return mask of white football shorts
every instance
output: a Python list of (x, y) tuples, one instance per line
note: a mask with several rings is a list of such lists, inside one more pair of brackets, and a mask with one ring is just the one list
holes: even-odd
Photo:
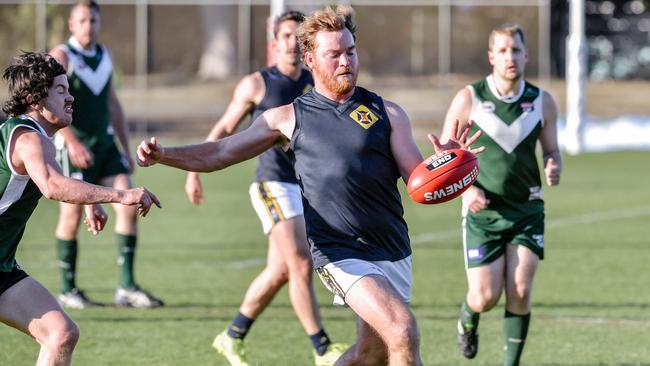
[(300, 188), (298, 184), (274, 181), (252, 182), (249, 191), (252, 204), (262, 224), (264, 233), (268, 235), (272, 227), (277, 223), (303, 214), (303, 208)]
[(333, 303), (336, 305), (345, 306), (345, 296), (358, 280), (365, 276), (372, 275), (377, 275), (382, 276), (388, 280), (397, 293), (405, 303), (410, 303), (411, 299), (412, 273), (412, 258), (409, 256), (401, 260), (393, 262), (389, 261), (367, 261), (359, 259), (346, 259), (339, 261), (329, 263), (315, 270), (324, 284), (334, 295)]

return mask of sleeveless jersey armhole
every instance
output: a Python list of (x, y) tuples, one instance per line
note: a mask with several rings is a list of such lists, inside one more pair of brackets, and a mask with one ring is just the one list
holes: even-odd
[(535, 108), (539, 108), (541, 119), (541, 127), (543, 128), (545, 125), (545, 113), (544, 115), (545, 108), (544, 110), (545, 105), (544, 101), (545, 97), (545, 92), (543, 89), (539, 88), (539, 95), (536, 101), (535, 102)]
[(6, 155), (6, 162), (8, 167), (13, 174), (20, 177), (28, 177), (28, 174), (21, 174), (17, 172), (11, 160), (12, 153), (11, 149), (12, 141), (14, 137), (14, 133), (20, 128), (24, 128), (32, 130), (40, 134), (41, 132), (37, 129), (28, 125), (20, 124), (13, 127), (11, 131), (7, 140)]
[(301, 102), (295, 101), (291, 104), (293, 104), (294, 118), (295, 118), (294, 127), (291, 137), (290, 141), (289, 142), (287, 151), (290, 150), (294, 150), (296, 142), (299, 137), (301, 128), (300, 117), (300, 112), (299, 103)]

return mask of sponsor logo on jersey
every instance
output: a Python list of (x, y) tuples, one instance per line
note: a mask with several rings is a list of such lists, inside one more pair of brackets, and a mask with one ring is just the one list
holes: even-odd
[(534, 103), (530, 102), (522, 102), (520, 105), (521, 108), (523, 112), (530, 112), (534, 111)]
[(452, 152), (445, 152), (441, 155), (437, 154), (429, 158), (425, 162), (426, 166), (429, 171), (432, 171), (445, 165), (457, 158), (456, 154)]
[(453, 194), (458, 191), (463, 189), (473, 183), (476, 178), (478, 174), (478, 167), (474, 167), (469, 173), (462, 178), (455, 182), (445, 187), (433, 192), (426, 192), (424, 195), (425, 201), (434, 201), (442, 199), (448, 196)]
[(349, 114), (350, 118), (356, 122), (365, 129), (369, 128), (380, 119), (362, 103), (354, 110)]
[(482, 110), (488, 113), (492, 113), (494, 112), (496, 108), (495, 104), (491, 101), (483, 101), (481, 104)]

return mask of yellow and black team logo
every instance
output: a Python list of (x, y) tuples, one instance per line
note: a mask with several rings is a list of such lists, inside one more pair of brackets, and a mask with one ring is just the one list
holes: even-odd
[(360, 105), (348, 115), (351, 117), (351, 118), (365, 129), (369, 128), (380, 119), (364, 105)]
[(310, 83), (306, 85), (303, 89), (301, 95), (303, 95), (313, 88), (313, 84)]

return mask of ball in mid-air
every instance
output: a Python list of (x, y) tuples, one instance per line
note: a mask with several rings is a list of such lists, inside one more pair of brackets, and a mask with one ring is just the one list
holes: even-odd
[(418, 165), (411, 173), (407, 186), (407, 190), (408, 194), (414, 201), (425, 204), (435, 204), (445, 202), (457, 197), (463, 193), (478, 177), (479, 169), (479, 162), (475, 155), (469, 151), (460, 149), (450, 149), (431, 156)]

